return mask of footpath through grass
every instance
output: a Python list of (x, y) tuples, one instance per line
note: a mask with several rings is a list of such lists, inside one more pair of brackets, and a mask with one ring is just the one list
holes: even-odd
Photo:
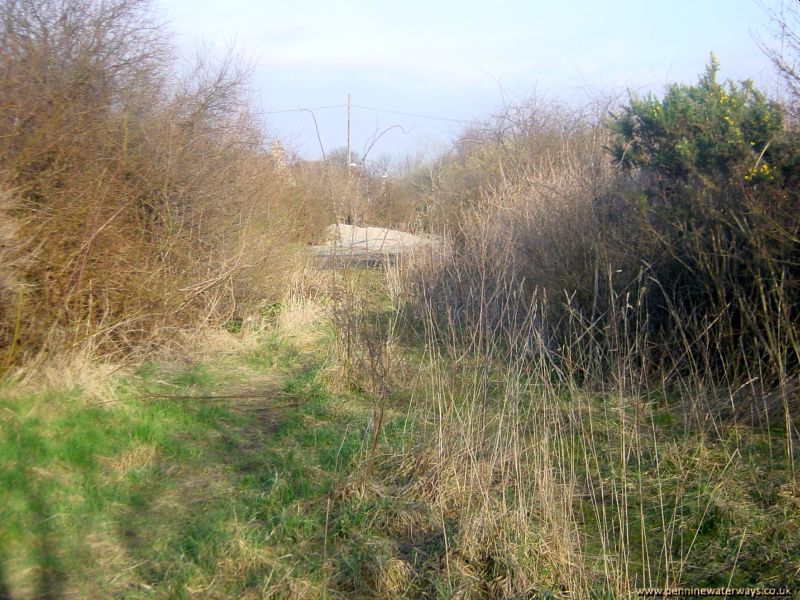
[(255, 348), (226, 355), (215, 361), (174, 367), (150, 363), (118, 381), (111, 401), (97, 402), (76, 389), (22, 395), (7, 387), (0, 392), (0, 598), (175, 598), (322, 597), (343, 530), (352, 533), (363, 517), (356, 503), (338, 501), (333, 515), (331, 494), (348, 475), (368, 439), (369, 403), (357, 395), (331, 395), (324, 384), (324, 334), (302, 348), (273, 334), (264, 334)]
[[(318, 321), (296, 336), (274, 330), (253, 335), (236, 350), (206, 352), (210, 358), (176, 364), (150, 362), (114, 380), (107, 398), (77, 387), (28, 394), (8, 385), (0, 389), (0, 599), (59, 598), (598, 598), (629, 598), (639, 585), (772, 587), (800, 582), (800, 489), (791, 478), (782, 431), (727, 425), (716, 433), (682, 424), (679, 405), (656, 393), (639, 397), (543, 387), (525, 374), (493, 364), (485, 399), (475, 393), (481, 374), (474, 361), (424, 358), (417, 342), (384, 344), (393, 355), (390, 391), (378, 402), (363, 388), (351, 382), (332, 360), (337, 343), (329, 324)], [(373, 339), (358, 352), (379, 352)], [(385, 327), (379, 305), (374, 328)], [(350, 360), (351, 369), (378, 364)], [(372, 423), (382, 423), (376, 444)]]

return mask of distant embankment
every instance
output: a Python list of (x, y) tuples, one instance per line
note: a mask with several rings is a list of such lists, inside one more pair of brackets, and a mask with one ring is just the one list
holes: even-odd
[(419, 236), (401, 231), (378, 227), (362, 227), (342, 224), (328, 226), (326, 244), (311, 247), (312, 252), (319, 257), (325, 267), (332, 268), (345, 265), (370, 266), (379, 266), (395, 261), (400, 258), (421, 251), (430, 251), (440, 247), (441, 243), (437, 239)]

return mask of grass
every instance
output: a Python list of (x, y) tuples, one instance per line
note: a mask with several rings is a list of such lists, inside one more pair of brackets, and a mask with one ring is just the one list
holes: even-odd
[[(149, 362), (116, 383), (113, 402), (98, 404), (87, 400), (78, 389), (19, 395), (6, 387), (0, 405), (3, 432), (0, 441), (0, 527), (4, 590), (9, 597), (211, 597), (314, 596), (324, 586), (326, 525), (332, 535), (357, 523), (358, 506), (347, 506), (332, 520), (329, 507), (332, 490), (353, 470), (363, 446), (369, 407), (364, 399), (354, 395), (332, 396), (323, 384), (324, 353), (317, 348), (301, 349), (272, 335), (264, 335), (257, 347), (209, 362), (176, 368)], [(220, 399), (203, 396), (255, 396)]]
[[(311, 327), (287, 308), (277, 317), (289, 326), (259, 333), (251, 344), (223, 343), (197, 360), (180, 363), (148, 362), (112, 380), (106, 400), (79, 387), (27, 393), (8, 385), (0, 390), (0, 597), (237, 598), (562, 598), (568, 594), (601, 599), (628, 597), (631, 588), (643, 585), (797, 587), (800, 583), (800, 491), (791, 479), (780, 430), (728, 425), (704, 428), (682, 418), (680, 398), (661, 393), (603, 393), (547, 384), (494, 356), (486, 376), (480, 359), (445, 360), (447, 350), (402, 337), (372, 281), (365, 313), (338, 324)], [(344, 374), (335, 338), (344, 326), (365, 327), (352, 335), (353, 357), (360, 358), (366, 348), (390, 348), (389, 372)], [(372, 391), (377, 375), (387, 377), (385, 394), (377, 401)], [(375, 364), (349, 358), (346, 368), (368, 370)], [(318, 312), (298, 303), (297, 311), (320, 321)], [(374, 425), (382, 422), (374, 450)], [(368, 382), (349, 388), (342, 380)]]

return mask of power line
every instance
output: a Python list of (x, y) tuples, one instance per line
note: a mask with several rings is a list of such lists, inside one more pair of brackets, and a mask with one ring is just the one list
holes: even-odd
[(299, 112), (330, 109), (344, 108), (348, 105), (344, 104), (341, 104), (339, 105), (320, 106), (314, 107), (308, 107), (292, 109), (266, 111), (262, 114), (275, 114), (284, 113)]
[[(433, 120), (465, 124), (469, 124), (471, 121), (424, 114), (407, 112), (366, 106), (353, 104), (352, 108), (397, 115)], [(292, 109), (266, 111), (262, 114), (276, 114), (298, 112), (303, 112), (317, 110), (347, 108), (346, 104), (311, 107), (307, 107)]]
[(433, 120), (452, 122), (465, 124), (470, 123), (470, 121), (437, 116), (415, 113), (370, 107), (354, 104), (353, 107), (356, 108), (378, 112), (400, 115)]

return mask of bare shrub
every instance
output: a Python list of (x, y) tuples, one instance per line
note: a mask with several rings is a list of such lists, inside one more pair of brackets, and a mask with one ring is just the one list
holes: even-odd
[[(10, 211), (21, 247), (14, 251), (13, 279), (24, 284), (24, 308), (19, 329), (19, 346), (24, 354), (59, 351), (90, 341), (100, 352), (121, 355), (136, 346), (164, 339), (178, 329), (205, 320), (225, 320), (249, 303), (280, 294), (291, 264), (291, 242), (300, 240), (305, 214), (287, 209), (296, 191), (270, 159), (260, 123), (251, 110), (247, 90), (247, 70), (233, 53), (217, 58), (205, 52), (171, 84), (175, 70), (169, 35), (145, 0), (93, 1), (12, 0), (0, 8), (0, 113), (0, 168), (14, 201)], [(2, 330), (6, 339), (13, 324), (4, 307)]]
[(547, 300), (548, 315), (538, 315), (554, 325), (564, 316), (567, 304), (593, 307), (595, 314), (602, 312), (600, 289), (609, 253), (600, 220), (598, 197), (613, 181), (613, 173), (603, 153), (602, 105), (597, 105), (582, 111), (532, 104), (502, 112), (492, 128), (472, 133), (455, 157), (441, 165), (438, 183), (443, 188), (438, 200), (441, 211), (449, 216), (441, 224), (450, 235), (452, 250), (437, 267), (429, 268), (418, 276), (417, 289), (426, 291), (435, 303), (434, 318), (446, 315), (466, 331), (484, 328), (476, 323), (483, 319), (490, 330), (512, 328), (532, 311), (535, 299)]
[(19, 263), (22, 258), (21, 243), (16, 223), (10, 213), (11, 209), (10, 194), (4, 190), (0, 190), (0, 345), (5, 349), (0, 358), (0, 378), (15, 361), (19, 339), (20, 327), (24, 297), (24, 289), (18, 276), (21, 265)]
[(760, 39), (756, 40), (762, 51), (772, 63), (779, 75), (784, 81), (786, 89), (785, 105), (796, 127), (800, 122), (800, 9), (796, 3), (789, 0), (776, 3), (774, 10), (764, 3), (760, 3), (770, 19), (770, 35), (779, 46), (769, 44)]
[(377, 272), (346, 267), (332, 279), (330, 289), (332, 322), (334, 335), (333, 359), (334, 363), (334, 372), (338, 385), (361, 391), (370, 399), (372, 406), (370, 430), (368, 471), (372, 469), (376, 451), (383, 429), (389, 397), (396, 388), (400, 367), (396, 349), (399, 314), (389, 306)]

